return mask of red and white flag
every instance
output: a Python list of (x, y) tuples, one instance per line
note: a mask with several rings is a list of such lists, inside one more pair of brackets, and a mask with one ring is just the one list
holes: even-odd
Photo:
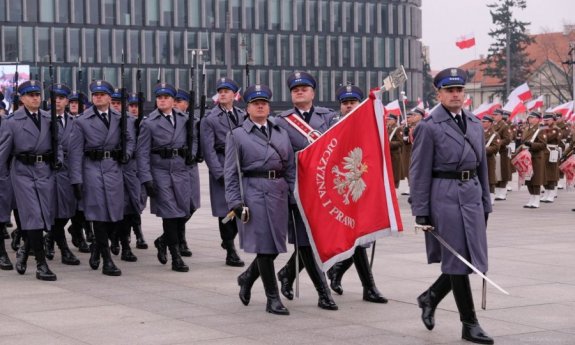
[(471, 109), (472, 101), (469, 95), (467, 95), (466, 98), (463, 103), (463, 107), (469, 110)]
[(525, 105), (528, 111), (533, 111), (531, 110), (539, 109), (543, 108), (544, 104), (543, 99), (543, 95), (540, 95), (539, 97), (526, 103)]
[(401, 116), (401, 110), (399, 100), (395, 100), (385, 105), (384, 110), (386, 118), (389, 114), (395, 114), (393, 115)]
[(418, 96), (417, 101), (417, 103), (415, 107), (411, 110), (418, 108), (421, 109), (425, 109), (425, 107), (423, 101)]
[(560, 113), (565, 120), (568, 121), (572, 121), (574, 120), (572, 115), (574, 114), (573, 111), (573, 101), (571, 101), (566, 103), (559, 105), (554, 108), (553, 108), (552, 112), (556, 113)]
[[(214, 104), (218, 104), (219, 102), (219, 97), (218, 92), (211, 97), (211, 98)], [(236, 93), (234, 99), (234, 101), (240, 101), (242, 97), (240, 91), (241, 91), (241, 87)]]
[(458, 48), (463, 49), (470, 48), (476, 45), (474, 34), (466, 34), (468, 35), (464, 35), (457, 38), (456, 45)]
[(517, 114), (522, 112), (526, 112), (527, 110), (526, 106), (520, 98), (515, 97), (509, 101), (501, 108), (506, 111), (510, 112), (509, 119), (510, 120), (512, 120)]
[[(366, 244), (384, 236), (402, 231), (403, 227), (394, 185), (388, 137), (384, 120), (384, 110), (380, 100), (381, 93), (373, 93), (354, 110), (307, 147), (297, 153), (296, 198), (319, 266), (325, 271), (335, 263), (353, 256), (355, 246)], [(362, 135), (357, 135), (357, 128), (363, 128)]]
[(483, 116), (487, 114), (491, 114), (494, 110), (501, 107), (500, 101), (496, 100), (496, 101), (489, 103), (491, 102), (485, 102), (477, 107), (477, 108), (473, 110), (474, 115), (481, 120)]
[(514, 98), (518, 98), (522, 100), (523, 101), (527, 101), (532, 98), (532, 94), (527, 83), (523, 83), (512, 91), (509, 95), (507, 99), (509, 100), (513, 100)]

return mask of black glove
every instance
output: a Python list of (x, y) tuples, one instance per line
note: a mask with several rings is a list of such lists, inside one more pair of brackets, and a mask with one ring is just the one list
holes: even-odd
[(57, 161), (52, 164), (53, 171), (54, 170), (58, 170), (62, 169), (63, 165), (61, 161), (59, 160), (55, 160)]
[(72, 184), (74, 196), (78, 201), (82, 199), (83, 195), (83, 184), (81, 183), (77, 184)]
[(486, 226), (487, 226), (489, 215), (488, 211), (487, 213), (486, 211), (484, 214), (485, 220), (485, 222)]
[(415, 220), (416, 224), (421, 225), (431, 225), (431, 222), (429, 216), (416, 216)]
[(144, 186), (146, 190), (147, 195), (152, 198), (156, 197), (157, 195), (157, 190), (155, 185), (153, 181), (148, 181), (144, 183)]
[(532, 146), (532, 142), (528, 141), (527, 141), (522, 144), (528, 147), (531, 147)]
[(243, 211), (243, 204), (239, 204), (234, 207), (233, 207), (231, 211), (233, 211), (237, 218), (241, 218), (241, 215)]

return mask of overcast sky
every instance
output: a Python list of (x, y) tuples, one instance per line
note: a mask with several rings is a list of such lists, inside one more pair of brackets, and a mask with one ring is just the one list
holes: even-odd
[[(488, 49), (493, 40), (488, 34), (493, 25), (487, 4), (496, 2), (494, 0), (422, 0), (423, 27), (422, 43), (430, 48), (430, 60), (432, 70), (439, 70), (460, 65), (477, 58), (482, 54), (487, 55)], [(531, 22), (529, 29), (532, 34), (544, 32), (554, 32), (563, 31), (563, 24), (575, 24), (575, 0), (527, 0), (527, 7), (523, 10), (514, 10), (514, 14), (519, 20)], [(455, 44), (457, 38), (474, 32), (476, 40), (476, 47), (460, 50)]]

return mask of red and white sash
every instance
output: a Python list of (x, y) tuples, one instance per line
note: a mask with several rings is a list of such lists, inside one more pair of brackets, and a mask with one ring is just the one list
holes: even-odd
[(310, 144), (316, 140), (321, 136), (321, 132), (314, 129), (306, 122), (302, 118), (296, 114), (291, 114), (285, 117), (284, 117), (288, 124), (289, 124), (305, 137)]

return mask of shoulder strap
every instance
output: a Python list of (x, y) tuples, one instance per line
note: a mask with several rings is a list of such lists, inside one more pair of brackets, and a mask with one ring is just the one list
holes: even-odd
[(301, 134), (311, 143), (318, 139), (321, 135), (320, 131), (315, 130), (299, 116), (295, 114), (291, 114), (284, 117), (288, 124), (290, 124), (294, 128)]

